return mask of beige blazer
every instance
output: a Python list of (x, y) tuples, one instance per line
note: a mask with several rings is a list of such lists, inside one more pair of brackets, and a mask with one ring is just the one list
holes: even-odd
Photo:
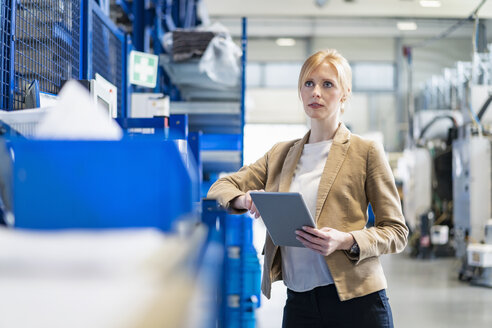
[[(378, 256), (382, 254), (401, 252), (406, 247), (408, 231), (401, 209), (399, 198), (392, 173), (381, 146), (351, 133), (342, 123), (336, 133), (321, 178), (318, 191), (315, 221), (318, 228), (329, 227), (352, 234), (360, 247), (360, 254), (358, 258), (350, 257), (346, 251), (336, 251), (325, 258), (341, 300), (345, 300), (366, 295), (388, 287)], [(272, 192), (288, 192), (298, 162), (305, 144), (308, 140), (310, 131), (302, 139), (278, 143), (261, 158), (253, 164), (241, 168), (238, 172), (218, 180), (209, 190), (208, 197), (217, 199), (223, 207), (230, 208), (230, 201), (250, 190), (262, 189)], [(269, 299), (273, 282), (282, 279), (280, 247), (275, 246), (267, 232), (264, 251), (265, 255), (261, 290)], [(375, 226), (366, 230), (368, 202), (372, 205), (375, 216)]]

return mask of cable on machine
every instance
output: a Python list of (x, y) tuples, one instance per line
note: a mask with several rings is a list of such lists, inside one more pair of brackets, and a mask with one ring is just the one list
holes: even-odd
[(435, 117), (422, 129), (420, 134), (418, 140), (421, 140), (428, 129), (436, 122), (443, 119), (450, 119), (452, 122), (454, 127), (457, 128), (457, 123), (455, 119), (452, 115), (440, 115)]

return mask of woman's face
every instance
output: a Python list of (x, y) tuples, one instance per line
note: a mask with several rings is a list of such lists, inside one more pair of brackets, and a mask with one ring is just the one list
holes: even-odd
[(325, 62), (316, 68), (311, 74), (307, 76), (300, 90), (301, 97), (306, 114), (312, 119), (320, 120), (324, 121), (329, 120), (333, 120), (337, 121), (340, 108), (341, 102), (344, 97), (344, 93), (338, 82), (337, 73), (331, 64)]

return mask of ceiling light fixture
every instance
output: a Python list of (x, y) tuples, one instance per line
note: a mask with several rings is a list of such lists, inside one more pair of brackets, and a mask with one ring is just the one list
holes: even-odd
[(436, 8), (441, 7), (441, 1), (433, 0), (421, 0), (420, 3), (421, 6), (423, 7), (432, 8)]
[(280, 38), (276, 39), (276, 44), (279, 46), (294, 46), (296, 43), (295, 39), (291, 38)]
[(411, 21), (400, 21), (402, 22), (397, 22), (397, 28), (402, 31), (412, 31), (417, 29), (417, 25), (415, 22)]
[(323, 7), (328, 1), (329, 0), (315, 0), (315, 4), (319, 7)]

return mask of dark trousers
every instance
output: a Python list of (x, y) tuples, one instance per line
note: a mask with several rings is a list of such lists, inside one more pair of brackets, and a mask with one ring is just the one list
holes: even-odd
[(332, 284), (327, 286), (319, 287), (307, 292), (297, 292), (287, 289), (287, 300), (284, 309), (282, 328), (305, 328), (314, 327), (319, 328), (323, 327), (330, 328), (347, 327), (354, 328), (393, 328), (393, 322), (391, 309), (384, 289), (380, 291), (364, 296), (345, 301), (340, 301), (335, 286)]

